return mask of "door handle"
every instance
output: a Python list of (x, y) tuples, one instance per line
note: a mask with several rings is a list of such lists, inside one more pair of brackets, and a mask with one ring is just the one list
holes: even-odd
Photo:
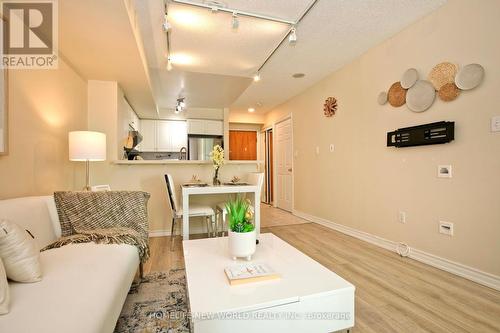
[(290, 168), (289, 167), (288, 172), (292, 172), (292, 168)]

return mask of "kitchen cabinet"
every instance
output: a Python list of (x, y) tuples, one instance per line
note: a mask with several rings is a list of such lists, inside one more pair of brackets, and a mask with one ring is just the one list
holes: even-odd
[(185, 121), (163, 121), (159, 120), (161, 121), (157, 121), (157, 151), (171, 152), (175, 152), (179, 151), (183, 147), (187, 147), (187, 125)]
[(143, 141), (139, 145), (138, 149), (143, 152), (152, 152), (156, 151), (156, 130), (157, 120), (147, 120), (143, 119), (141, 122), (141, 133), (143, 137)]
[(185, 121), (152, 120), (141, 120), (141, 133), (143, 137), (143, 141), (140, 145), (140, 151), (147, 152), (178, 152), (183, 147), (187, 147), (187, 125)]
[(213, 135), (222, 136), (224, 135), (223, 126), (223, 121), (214, 120), (191, 119), (187, 121), (188, 123), (188, 134), (197, 135)]

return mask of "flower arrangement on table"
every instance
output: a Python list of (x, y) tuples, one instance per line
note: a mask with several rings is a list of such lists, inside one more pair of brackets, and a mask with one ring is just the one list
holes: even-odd
[(220, 167), (224, 164), (224, 149), (219, 145), (215, 145), (210, 153), (210, 158), (213, 164), (213, 166), (215, 170), (215, 172), (213, 180), (213, 185), (220, 185), (221, 183), (218, 177), (219, 177), (219, 171)]

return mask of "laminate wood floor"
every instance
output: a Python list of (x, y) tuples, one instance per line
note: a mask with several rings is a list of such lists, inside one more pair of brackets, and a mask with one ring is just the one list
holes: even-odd
[[(314, 223), (301, 223), (303, 224), (283, 225), (263, 228), (261, 232), (271, 232), (284, 240), (347, 280), (356, 286), (355, 313), (355, 327), (350, 331), (355, 333), (368, 332), (454, 332), (500, 332), (500, 292), (491, 289), (408, 258), (401, 258), (396, 254)], [(151, 257), (144, 267), (146, 273), (184, 267), (180, 237), (176, 237), (174, 251), (170, 251), (170, 241), (168, 237), (150, 238)], [(263, 211), (262, 221), (270, 216)], [(288, 214), (275, 210), (272, 214)], [(194, 235), (195, 239), (206, 235)]]

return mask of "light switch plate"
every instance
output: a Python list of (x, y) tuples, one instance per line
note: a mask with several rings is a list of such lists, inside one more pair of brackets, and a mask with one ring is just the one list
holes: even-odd
[(491, 118), (491, 131), (494, 132), (499, 132), (500, 130), (500, 116), (495, 116)]
[(318, 146), (316, 146), (315, 151), (318, 156), (320, 152), (320, 147)]
[(438, 165), (437, 171), (438, 173), (438, 177), (441, 178), (452, 178), (452, 166), (450, 165)]

